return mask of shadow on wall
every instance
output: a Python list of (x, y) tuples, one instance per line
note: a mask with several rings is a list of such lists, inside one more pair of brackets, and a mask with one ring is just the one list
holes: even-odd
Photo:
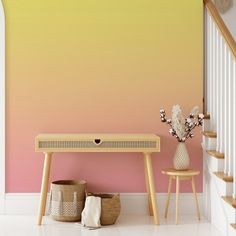
[(220, 13), (224, 14), (225, 13), (233, 6), (233, 0), (214, 0), (215, 5)]

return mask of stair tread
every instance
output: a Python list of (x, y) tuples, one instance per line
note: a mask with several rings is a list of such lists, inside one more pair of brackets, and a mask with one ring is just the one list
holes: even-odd
[(217, 150), (207, 150), (207, 153), (210, 155), (215, 157), (219, 159), (224, 159), (224, 154), (216, 151)]
[(226, 175), (224, 172), (213, 172), (213, 174), (214, 174), (219, 178), (226, 182), (233, 182), (233, 177), (231, 176)]
[(210, 119), (210, 114), (204, 114), (204, 119)]
[(236, 199), (235, 199), (231, 196), (223, 196), (222, 199), (234, 208), (236, 208)]
[(231, 224), (231, 225), (236, 231), (236, 224)]
[(211, 138), (216, 138), (217, 136), (216, 132), (212, 131), (205, 131), (204, 130), (203, 135)]

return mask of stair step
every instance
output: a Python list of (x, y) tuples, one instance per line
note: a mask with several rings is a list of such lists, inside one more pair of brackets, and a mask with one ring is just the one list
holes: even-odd
[(216, 138), (217, 136), (217, 134), (215, 132), (211, 131), (204, 131), (202, 134), (207, 137), (212, 138)]
[(236, 224), (231, 224), (231, 225), (236, 231)]
[(215, 157), (219, 159), (224, 159), (224, 154), (222, 153), (220, 153), (215, 150), (207, 150), (206, 152), (210, 155)]
[(236, 199), (235, 199), (231, 196), (226, 196), (222, 197), (222, 199), (234, 208), (236, 209)]
[(224, 172), (213, 172), (213, 174), (214, 174), (219, 178), (226, 182), (233, 182), (233, 177), (231, 176), (226, 175)]
[(204, 119), (210, 119), (210, 114), (204, 114)]

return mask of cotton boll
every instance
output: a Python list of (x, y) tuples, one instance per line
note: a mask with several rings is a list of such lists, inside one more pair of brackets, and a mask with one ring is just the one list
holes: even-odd
[(187, 123), (190, 123), (192, 121), (190, 120), (192, 119), (188, 118), (186, 119)]
[(199, 114), (199, 118), (202, 119), (204, 118), (204, 115), (203, 114)]

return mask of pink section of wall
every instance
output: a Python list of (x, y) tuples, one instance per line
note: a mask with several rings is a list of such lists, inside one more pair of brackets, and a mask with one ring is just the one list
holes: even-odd
[[(160, 173), (161, 169), (172, 166), (172, 159), (177, 143), (174, 139), (167, 134), (169, 127), (161, 123), (158, 116), (158, 107), (156, 111), (151, 114), (149, 113), (145, 120), (126, 115), (126, 123), (116, 121), (114, 116), (112, 124), (105, 122), (99, 122), (100, 126), (94, 123), (94, 127), (90, 126), (78, 127), (77, 123), (66, 123), (59, 125), (53, 123), (48, 127), (33, 130), (33, 128), (28, 130), (26, 122), (22, 122), (22, 126), (16, 130), (13, 129), (8, 133), (11, 138), (7, 142), (8, 157), (7, 162), (7, 192), (39, 192), (43, 165), (43, 154), (34, 152), (34, 138), (38, 133), (49, 132), (132, 132), (148, 132), (160, 134), (161, 140), (161, 152), (157, 154), (153, 154), (153, 163), (155, 174), (157, 192), (165, 192), (167, 189), (167, 178)], [(104, 153), (94, 154), (67, 154), (55, 154), (53, 158), (51, 180), (62, 179), (84, 179), (88, 182), (89, 190), (93, 191), (122, 192), (145, 192), (144, 172), (143, 165), (143, 159), (141, 154), (124, 154), (120, 153), (112, 154)], [(202, 170), (202, 155), (200, 145), (200, 133), (194, 139), (187, 143), (187, 145), (191, 158), (191, 166)], [(197, 179), (197, 190), (202, 192), (202, 179), (200, 175)], [(183, 184), (181, 191), (191, 191), (190, 186)], [(86, 119), (83, 123), (80, 119), (80, 123), (86, 124)], [(36, 124), (31, 126), (35, 128)], [(199, 133), (198, 129), (195, 133)]]

